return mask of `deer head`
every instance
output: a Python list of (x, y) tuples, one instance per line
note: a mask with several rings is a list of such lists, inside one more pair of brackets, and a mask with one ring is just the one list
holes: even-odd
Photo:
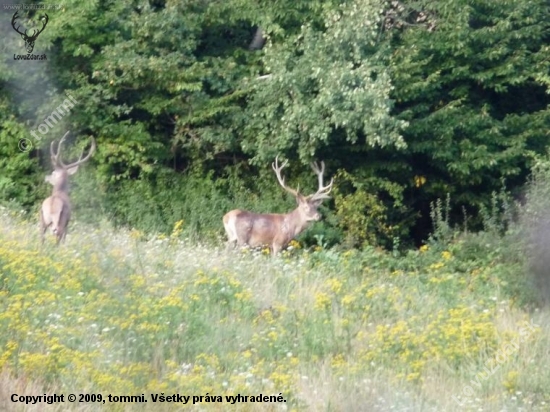
[(33, 35), (28, 35), (26, 29), (23, 33), (19, 29), (20, 26), (15, 26), (16, 19), (19, 17), (17, 11), (13, 16), (11, 22), (12, 26), (16, 32), (20, 34), (23, 39), (25, 43), (25, 47), (28, 53), (32, 53), (34, 48), (34, 44), (36, 40), (39, 35), (45, 28), (49, 20), (49, 16), (45, 13), (42, 17), (41, 15), (41, 20), (46, 19), (43, 21), (43, 25), (41, 29), (37, 30), (38, 29), (33, 29)]
[(57, 150), (54, 149), (55, 141), (52, 141), (50, 147), (50, 152), (51, 160), (54, 171), (50, 174), (46, 176), (45, 181), (49, 183), (56, 188), (62, 190), (66, 190), (68, 187), (68, 176), (72, 175), (76, 173), (80, 165), (88, 161), (95, 151), (96, 147), (95, 141), (93, 137), (91, 139), (91, 148), (88, 154), (83, 159), (84, 149), (81, 153), (78, 161), (68, 164), (64, 163), (60, 156), (62, 145), (69, 133), (68, 131), (62, 138), (57, 146)]
[(285, 180), (281, 173), (282, 169), (287, 166), (288, 161), (285, 161), (280, 167), (278, 163), (278, 155), (272, 165), (272, 167), (275, 172), (278, 181), (283, 189), (294, 196), (297, 202), (300, 214), (305, 221), (319, 221), (321, 216), (317, 209), (321, 204), (323, 200), (330, 198), (329, 194), (332, 188), (333, 182), (333, 178), (328, 186), (323, 186), (323, 176), (325, 168), (324, 162), (321, 162), (320, 167), (315, 161), (310, 166), (318, 178), (318, 188), (316, 192), (307, 196), (302, 195), (297, 189), (291, 189), (285, 184)]

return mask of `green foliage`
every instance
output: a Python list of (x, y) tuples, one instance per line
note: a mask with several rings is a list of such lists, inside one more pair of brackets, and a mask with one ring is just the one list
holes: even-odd
[(433, 227), (432, 233), (430, 235), (431, 242), (438, 242), (445, 243), (450, 242), (455, 238), (458, 233), (457, 229), (450, 223), (450, 203), (451, 199), (450, 195), (447, 195), (444, 205), (441, 199), (438, 199), (430, 205), (430, 216)]
[[(508, 193), (502, 191), (492, 194), (490, 207), (483, 207), (481, 211), (483, 230), (476, 232), (469, 232), (467, 222), (468, 215), (464, 214), (464, 220), (461, 225), (450, 223), (451, 199), (448, 194), (444, 202), (440, 199), (432, 203), (430, 214), (433, 229), (426, 244), (419, 250), (445, 254), (449, 253), (456, 257), (457, 269), (468, 271), (481, 256), (491, 265), (498, 264), (501, 289), (508, 294), (521, 306), (530, 307), (546, 301), (550, 285), (546, 259), (546, 241), (549, 231), (543, 220), (539, 220), (531, 213), (535, 209), (540, 210), (542, 204), (546, 205), (546, 199), (532, 197), (533, 192), (541, 189), (540, 181), (529, 188), (524, 205), (514, 205)], [(536, 175), (541, 177), (538, 171)], [(544, 182), (543, 187), (548, 186)]]
[[(104, 219), (110, 219), (112, 211), (107, 208), (107, 185), (99, 180), (98, 175), (93, 173), (92, 166), (87, 164), (79, 166), (78, 172), (70, 178), (70, 194), (72, 209), (72, 219), (92, 224), (97, 223)], [(47, 185), (49, 190), (51, 186)]]
[(282, 44), (269, 44), (265, 50), (264, 64), (267, 75), (249, 81), (253, 91), (251, 101), (244, 114), (243, 125), (245, 136), (242, 143), (244, 152), (255, 154), (256, 161), (269, 159), (279, 152), (297, 152), (300, 159), (307, 160), (336, 139), (344, 140), (350, 144), (358, 143), (361, 136), (361, 144), (404, 147), (399, 131), (406, 123), (395, 119), (390, 114), (391, 106), (389, 98), (391, 87), (390, 77), (385, 64), (389, 51), (380, 40), (382, 2), (374, 1), (351, 2), (335, 9), (325, 8), (323, 29), (309, 22), (304, 22), (299, 34)]
[(517, 217), (517, 209), (513, 203), (510, 194), (503, 190), (492, 193), (489, 207), (482, 206), (480, 209), (480, 215), (482, 222), (484, 231), (497, 234), (504, 234), (508, 230), (510, 226)]
[[(385, 206), (377, 196), (373, 193), (372, 186), (367, 186), (364, 182), (360, 182), (355, 178), (344, 170), (340, 170), (336, 175), (338, 185), (335, 189), (334, 195), (336, 214), (338, 218), (338, 225), (345, 235), (344, 242), (347, 247), (363, 246), (366, 244), (376, 244), (378, 239), (385, 237), (388, 238), (393, 234), (391, 229), (386, 222), (387, 211)], [(343, 189), (350, 184), (355, 190), (352, 192)]]
[(133, 182), (128, 181), (122, 182), (117, 192), (107, 196), (107, 203), (114, 212), (115, 221), (120, 224), (128, 225), (149, 232), (160, 232), (169, 233), (177, 221), (184, 220), (183, 235), (196, 237), (199, 233), (203, 238), (216, 238), (223, 227), (221, 223), (222, 216), (230, 207), (227, 198), (217, 184), (212, 180), (190, 175), (183, 179), (179, 179), (171, 173), (157, 175), (154, 181), (143, 178)]
[(548, 155), (536, 157), (533, 172), (524, 195), (523, 204), (519, 212), (519, 218), (517, 224), (513, 226), (510, 236), (515, 242), (519, 248), (528, 258), (526, 269), (530, 275), (529, 279), (535, 290), (539, 302), (547, 305), (550, 301), (550, 258), (548, 252), (548, 245), (550, 241), (550, 220), (548, 216), (550, 193), (550, 159)]
[(427, 179), (413, 207), (425, 211), (427, 203), (447, 193), (451, 194), (454, 220), (460, 219), (463, 205), (476, 217), (481, 206), (489, 207), (492, 192), (501, 190), (503, 178), (511, 189), (524, 180), (532, 163), (532, 151), (539, 152), (547, 145), (547, 126), (549, 119), (547, 87), (549, 66), (547, 41), (549, 10), (545, 2), (511, 1), (500, 2), (455, 0), (448, 2), (420, 2), (428, 23), (412, 25), (394, 37), (395, 51), (392, 55), (392, 77), (395, 83), (392, 95), (397, 101), (396, 113), (411, 125), (403, 133), (408, 147), (401, 158)]
[(29, 153), (32, 149), (31, 143), (26, 138), (26, 131), (24, 125), (19, 123), (11, 108), (9, 103), (0, 94), (0, 202), (13, 201), (22, 206), (28, 208), (40, 199), (41, 193), (35, 189), (38, 177), (37, 173), (38, 169), (35, 160), (29, 157)]
[[(450, 193), (448, 220), (451, 225), (468, 216), (468, 229), (481, 229), (496, 214), (493, 193), (508, 192), (516, 196), (529, 173), (536, 154), (544, 153), (547, 146), (549, 64), (548, 47), (549, 9), (543, 0), (494, 2), (487, 0), (420, 1), (406, 4), (374, 0), (293, 2), (289, 0), (261, 3), (249, 0), (210, 1), (100, 2), (82, 3), (66, 0), (60, 10), (49, 10), (50, 22), (36, 43), (36, 52), (49, 56), (44, 63), (1, 60), (0, 65), (1, 202), (12, 199), (30, 210), (48, 193), (37, 170), (50, 171), (47, 150), (50, 142), (71, 130), (71, 145), (79, 146), (90, 136), (97, 138), (98, 150), (84, 171), (93, 177), (78, 176), (74, 189), (75, 208), (88, 221), (98, 209), (120, 222), (146, 230), (169, 232), (176, 221), (187, 218), (189, 234), (213, 237), (221, 232), (220, 215), (236, 206), (261, 212), (290, 211), (290, 203), (278, 192), (268, 165), (278, 153), (294, 162), (295, 183), (308, 179), (303, 171), (311, 159), (326, 160), (328, 174), (339, 173), (333, 202), (324, 203), (325, 222), (316, 225), (302, 238), (311, 243), (315, 237), (331, 244), (344, 241), (349, 247), (375, 243), (385, 246), (419, 244), (430, 232), (430, 204)], [(31, 134), (60, 104), (68, 90), (77, 101), (75, 107), (36, 142)], [(0, 28), (8, 51), (21, 52), (21, 38), (8, 26)], [(18, 153), (15, 145), (22, 138), (32, 139), (33, 151)], [(248, 49), (259, 28), (266, 42), (262, 49)], [(40, 14), (31, 12), (21, 18), (27, 28), (37, 23)], [(85, 199), (90, 190), (95, 198)]]

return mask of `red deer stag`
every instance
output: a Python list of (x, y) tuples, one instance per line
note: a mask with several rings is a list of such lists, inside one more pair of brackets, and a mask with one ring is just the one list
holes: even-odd
[(317, 209), (324, 199), (329, 198), (328, 194), (332, 190), (333, 178), (327, 187), (323, 185), (324, 161), (320, 166), (316, 163), (312, 163), (311, 167), (318, 177), (318, 188), (317, 192), (308, 196), (304, 196), (297, 191), (286, 186), (281, 171), (288, 164), (287, 160), (279, 167), (278, 156), (272, 166), (279, 183), (284, 190), (292, 194), (296, 199), (298, 206), (295, 210), (285, 214), (259, 214), (238, 209), (228, 212), (223, 218), (224, 227), (228, 237), (228, 246), (245, 245), (255, 247), (269, 245), (271, 251), (274, 256), (286, 246), (290, 241), (307, 228), (312, 221), (319, 221), (321, 216)]
[(54, 170), (51, 174), (46, 176), (45, 181), (49, 183), (53, 186), (52, 195), (43, 201), (40, 213), (40, 219), (42, 243), (44, 242), (44, 236), (47, 228), (51, 226), (53, 234), (57, 237), (57, 244), (65, 238), (71, 213), (71, 206), (68, 191), (68, 180), (69, 176), (77, 172), (79, 166), (88, 160), (92, 155), (96, 148), (95, 140), (91, 137), (91, 148), (87, 156), (83, 158), (84, 149), (77, 161), (68, 165), (64, 164), (60, 156), (62, 144), (69, 133), (68, 131), (62, 138), (57, 146), (57, 151), (54, 151), (55, 140), (51, 142), (50, 149), (51, 160)]

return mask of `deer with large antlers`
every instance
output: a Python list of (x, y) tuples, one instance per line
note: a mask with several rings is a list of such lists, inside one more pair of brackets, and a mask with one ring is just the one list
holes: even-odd
[(60, 156), (62, 144), (69, 133), (68, 131), (62, 138), (57, 146), (57, 150), (54, 150), (55, 141), (51, 141), (50, 150), (51, 160), (54, 170), (51, 174), (46, 176), (45, 181), (51, 184), (53, 188), (51, 196), (43, 201), (40, 213), (40, 220), (42, 243), (44, 242), (44, 236), (47, 228), (51, 226), (53, 234), (57, 237), (57, 244), (65, 238), (71, 214), (71, 206), (68, 191), (68, 180), (69, 176), (77, 172), (79, 166), (89, 160), (96, 148), (96, 144), (93, 136), (91, 139), (91, 148), (88, 154), (83, 159), (84, 149), (77, 161), (68, 165), (63, 162)]
[(308, 196), (304, 196), (296, 189), (292, 189), (287, 186), (281, 173), (282, 169), (288, 164), (286, 160), (280, 167), (277, 156), (272, 166), (279, 183), (283, 189), (294, 196), (298, 204), (297, 209), (285, 214), (259, 214), (238, 209), (228, 212), (223, 218), (224, 227), (228, 237), (228, 247), (237, 245), (241, 246), (246, 245), (253, 247), (268, 245), (274, 257), (294, 238), (306, 229), (310, 223), (322, 219), (318, 209), (323, 200), (327, 199), (333, 184), (333, 178), (327, 186), (323, 186), (324, 162), (319, 165), (313, 162), (311, 166), (318, 179), (318, 188), (316, 192)]

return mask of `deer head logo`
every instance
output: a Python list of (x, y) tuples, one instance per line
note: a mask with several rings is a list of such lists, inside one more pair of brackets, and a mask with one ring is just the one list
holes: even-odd
[(19, 33), (25, 42), (25, 47), (28, 53), (32, 53), (34, 46), (36, 40), (39, 35), (45, 28), (49, 20), (49, 16), (45, 13), (40, 20), (44, 20), (43, 22), (43, 26), (40, 30), (34, 29), (32, 35), (28, 35), (26, 29), (25, 32), (21, 32), (19, 29), (20, 26), (15, 27), (16, 20), (19, 16), (17, 11), (13, 16), (11, 22), (12, 26), (17, 33)]

